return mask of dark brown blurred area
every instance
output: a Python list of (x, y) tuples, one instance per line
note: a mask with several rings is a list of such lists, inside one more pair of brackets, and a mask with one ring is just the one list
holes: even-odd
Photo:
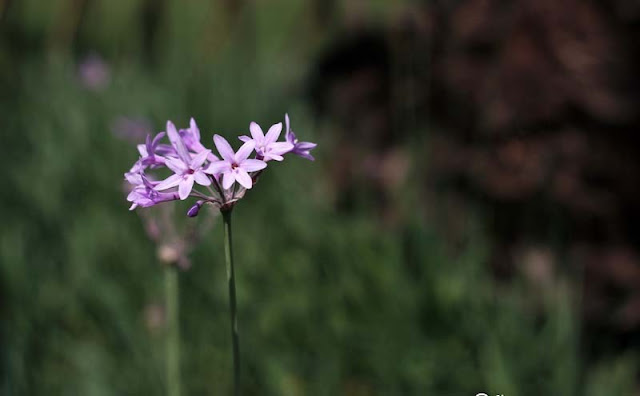
[[(583, 281), (579, 294), (585, 321), (585, 349), (591, 354), (640, 345), (640, 205), (640, 124), (639, 109), (640, 81), (640, 2), (628, 0), (610, 1), (545, 0), (519, 1), (468, 0), (456, 2), (438, 1), (404, 9), (385, 27), (362, 26), (355, 17), (340, 38), (318, 62), (310, 90), (318, 114), (333, 119), (342, 143), (334, 175), (341, 189), (337, 194), (338, 207), (349, 210), (350, 187), (356, 180), (369, 185), (372, 194), (379, 198), (381, 213), (393, 212), (392, 191), (409, 178), (424, 183), (424, 207), (437, 207), (444, 231), (456, 239), (456, 221), (472, 208), (482, 207), (487, 214), (489, 237), (493, 242), (492, 263), (496, 276), (507, 281), (519, 273), (539, 284), (561, 272), (577, 274)], [(428, 154), (427, 159), (411, 158), (404, 146), (424, 141)], [(619, 344), (602, 346), (596, 339), (605, 333)], [(350, 162), (370, 164), (357, 170), (349, 166)], [(408, 175), (410, 161), (418, 178)]]

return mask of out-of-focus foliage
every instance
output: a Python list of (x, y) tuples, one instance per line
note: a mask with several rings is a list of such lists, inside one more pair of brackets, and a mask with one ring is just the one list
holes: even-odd
[[(466, 219), (464, 240), (452, 246), (415, 206), (420, 188), (411, 182), (420, 175), (410, 175), (395, 201), (401, 219), (390, 226), (374, 208), (376, 197), (360, 194), (352, 212), (335, 211), (329, 169), (337, 144), (321, 132), (332, 127), (313, 119), (300, 94), (313, 55), (334, 32), (313, 26), (311, 3), (289, 1), (261, 2), (252, 6), (200, 1), (39, 1), (0, 2), (0, 82), (8, 88), (0, 91), (1, 171), (3, 186), (0, 196), (0, 313), (1, 393), (5, 395), (63, 395), (162, 394), (164, 390), (162, 334), (162, 276), (154, 249), (135, 213), (126, 210), (121, 177), (136, 156), (135, 147), (111, 133), (113, 123), (120, 116), (147, 117), (158, 131), (168, 118), (183, 126), (194, 115), (209, 146), (212, 133), (235, 134), (246, 129), (250, 120), (275, 124), (287, 110), (300, 137), (320, 143), (315, 164), (296, 158), (272, 166), (234, 211), (244, 395), (474, 395), (480, 391), (509, 395), (631, 395), (637, 358), (631, 354), (590, 365), (580, 354), (579, 280), (565, 273), (543, 290), (521, 279), (510, 283), (494, 281), (486, 266), (488, 244), (481, 215)], [(184, 394), (229, 394), (231, 385), (230, 342), (220, 222), (192, 256), (193, 267), (180, 275)], [(87, 89), (78, 79), (78, 62), (91, 51), (103, 54), (110, 76), (103, 89)], [(377, 1), (372, 16), (387, 8)], [(424, 154), (416, 149), (411, 154), (417, 158)]]

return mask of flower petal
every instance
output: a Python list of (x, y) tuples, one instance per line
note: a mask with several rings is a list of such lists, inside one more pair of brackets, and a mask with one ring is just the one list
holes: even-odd
[(185, 172), (188, 168), (186, 164), (182, 161), (179, 159), (170, 157), (166, 157), (165, 160), (165, 165), (176, 174), (181, 174)]
[(190, 129), (193, 137), (198, 141), (200, 141), (200, 132), (198, 127), (193, 117), (190, 120)]
[(195, 172), (193, 175), (196, 182), (201, 185), (206, 186), (210, 185), (211, 184), (211, 180), (209, 178), (204, 172), (200, 171), (199, 172)]
[(239, 140), (243, 142), (246, 142), (252, 140), (252, 138), (250, 137), (245, 135), (241, 135), (240, 137), (239, 135)]
[(216, 134), (214, 137), (214, 143), (220, 154), (224, 159), (230, 162), (234, 162), (234, 154), (235, 154), (233, 150), (226, 139), (221, 136)]
[(238, 164), (239, 163), (247, 159), (255, 147), (255, 142), (251, 140), (244, 143), (235, 155), (235, 160)]
[(269, 129), (265, 137), (264, 144), (266, 145), (277, 141), (282, 131), (282, 123), (278, 123), (273, 125), (272, 125)]
[(239, 164), (241, 168), (242, 168), (248, 172), (252, 172), (260, 170), (265, 168), (268, 165), (263, 161), (255, 159), (246, 159)]
[(135, 186), (140, 185), (144, 182), (143, 181), (141, 174), (136, 172), (128, 172), (124, 174), (126, 180), (131, 184)]
[(269, 146), (270, 150), (270, 154), (274, 154), (281, 155), (289, 152), (293, 150), (294, 149), (294, 145), (290, 143), (286, 142), (274, 142), (276, 143), (271, 143)]
[(310, 150), (316, 147), (317, 145), (316, 143), (306, 142), (301, 142), (297, 144), (296, 145), (296, 149), (299, 150)]
[(210, 163), (208, 167), (203, 171), (207, 173), (209, 174), (216, 175), (217, 175), (221, 174), (225, 172), (231, 171), (231, 165), (226, 161), (215, 161)]
[(266, 162), (267, 161), (270, 160), (283, 161), (283, 156), (276, 154), (272, 153), (268, 153), (265, 157)]
[(217, 156), (210, 152), (208, 156), (207, 155), (207, 159), (211, 162), (220, 160), (219, 159)]
[(252, 180), (248, 173), (242, 168), (237, 168), (236, 170), (235, 177), (238, 182), (244, 187), (248, 189), (252, 189)]
[(148, 179), (148, 177), (143, 174), (139, 175), (141, 176), (142, 184), (148, 189), (155, 189), (155, 185), (159, 184), (159, 183)]
[(151, 143), (151, 146), (154, 148), (158, 145), (160, 140), (164, 137), (166, 133), (165, 132), (161, 132), (156, 135)]
[(298, 154), (298, 155), (303, 158), (313, 161), (315, 161), (315, 158), (307, 151), (303, 152)]
[(288, 130), (285, 135), (285, 137), (286, 141), (292, 144), (295, 144), (296, 140), (296, 136), (294, 132), (290, 130)]
[(234, 172), (230, 171), (229, 172), (225, 172), (223, 175), (222, 187), (226, 190), (230, 188), (233, 184), (235, 181), (235, 177)]
[(155, 190), (162, 191), (176, 186), (181, 182), (182, 178), (180, 175), (175, 174), (170, 176), (166, 179), (162, 181), (157, 185), (155, 186)]
[(183, 162), (187, 164), (190, 162), (190, 157), (182, 139), (179, 134), (174, 125), (171, 121), (167, 121), (167, 131), (168, 137), (178, 155)]
[(171, 145), (163, 144), (158, 144), (155, 148), (155, 154), (165, 156), (169, 155), (173, 156), (177, 156), (177, 154), (175, 150)]
[(259, 144), (264, 139), (264, 135), (262, 130), (260, 126), (256, 123), (251, 121), (250, 126), (250, 131), (253, 138), (256, 142), (256, 144)]
[(149, 156), (148, 149), (147, 151), (147, 146), (144, 144), (138, 144), (137, 147), (137, 149), (140, 155), (144, 158)]
[(194, 177), (193, 175), (189, 175), (189, 176), (183, 179), (182, 180), (179, 184), (179, 196), (181, 200), (182, 200), (186, 199), (189, 195), (193, 187), (194, 181)]
[(211, 151), (207, 149), (202, 151), (201, 151), (191, 159), (190, 168), (195, 170), (201, 167), (207, 159), (208, 155)]

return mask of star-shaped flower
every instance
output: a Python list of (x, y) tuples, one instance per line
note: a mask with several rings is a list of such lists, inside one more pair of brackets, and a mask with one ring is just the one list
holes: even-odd
[(160, 203), (179, 199), (178, 192), (172, 192), (164, 193), (156, 190), (157, 182), (151, 182), (143, 173), (133, 174), (129, 173), (124, 175), (128, 182), (134, 186), (127, 197), (127, 201), (132, 202), (130, 210), (132, 210), (139, 206), (142, 207), (149, 207)]
[[(165, 135), (165, 132), (159, 132), (152, 140), (150, 134), (147, 135), (145, 144), (139, 144), (137, 148), (141, 156), (140, 162), (144, 167), (149, 166), (155, 166), (164, 165), (164, 158), (159, 155), (156, 155), (156, 151), (158, 150), (159, 146), (167, 146), (158, 144)], [(165, 148), (163, 153), (167, 154), (168, 152)]]
[(251, 138), (247, 136), (240, 136), (239, 139), (244, 142), (253, 141), (255, 145), (255, 149), (257, 154), (257, 158), (266, 161), (273, 160), (280, 161), (284, 160), (282, 155), (293, 149), (293, 145), (287, 142), (277, 142), (278, 139), (282, 131), (282, 123), (272, 125), (265, 136), (260, 126), (254, 122), (250, 122), (250, 128)]
[(294, 132), (290, 128), (290, 122), (288, 114), (285, 114), (286, 133), (285, 136), (288, 143), (292, 144), (293, 148), (290, 152), (301, 157), (314, 161), (314, 157), (309, 152), (318, 145), (316, 143), (308, 142), (299, 142)]
[(212, 162), (206, 170), (206, 172), (215, 175), (222, 175), (222, 187), (226, 190), (230, 188), (236, 181), (241, 185), (247, 189), (252, 188), (253, 181), (249, 173), (263, 169), (268, 165), (264, 161), (256, 159), (247, 159), (254, 149), (255, 145), (254, 141), (250, 140), (244, 143), (236, 153), (226, 139), (216, 134), (214, 137), (214, 142), (223, 160), (216, 161)]
[(167, 124), (167, 135), (178, 155), (178, 158), (170, 157), (165, 158), (165, 165), (175, 173), (161, 182), (155, 188), (160, 191), (178, 186), (179, 197), (182, 201), (189, 196), (193, 187), (194, 182), (204, 186), (210, 185), (211, 181), (208, 176), (204, 173), (204, 165), (211, 150), (204, 149), (192, 158), (184, 144), (174, 125), (169, 121)]
[[(204, 150), (208, 150), (202, 144), (200, 140), (201, 138), (199, 129), (194, 118), (190, 118), (190, 127), (186, 129), (180, 129), (178, 132), (184, 143), (187, 149), (195, 153), (199, 153)], [(214, 155), (211, 151), (207, 158), (210, 161), (214, 161), (220, 159)]]

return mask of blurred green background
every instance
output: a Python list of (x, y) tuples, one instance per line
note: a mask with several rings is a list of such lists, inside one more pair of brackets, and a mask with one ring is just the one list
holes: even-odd
[[(162, 131), (168, 118), (184, 128), (192, 115), (198, 122), (206, 146), (215, 132), (230, 138), (247, 132), (250, 120), (268, 127), (289, 113), (299, 138), (319, 143), (315, 163), (292, 157), (270, 168), (234, 211), (238, 298), (243, 369), (243, 395), (458, 395), (630, 395), (638, 393), (637, 328), (625, 329), (626, 342), (616, 343), (616, 331), (594, 332), (585, 323), (585, 269), (567, 258), (572, 230), (560, 204), (551, 202), (540, 217), (550, 219), (535, 236), (532, 253), (495, 263), (501, 232), (493, 221), (503, 210), (527, 229), (539, 230), (536, 194), (526, 199), (530, 206), (496, 205), (490, 194), (469, 193), (456, 182), (430, 183), (438, 138), (450, 130), (474, 131), (466, 127), (423, 116), (421, 105), (466, 120), (464, 109), (438, 99), (438, 71), (430, 68), (434, 56), (447, 53), (433, 24), (439, 15), (425, 11), (431, 3), (303, 1), (0, 0), (0, 132), (2, 136), (0, 214), (0, 395), (155, 395), (164, 393), (163, 280), (157, 249), (143, 225), (158, 212), (149, 211), (145, 220), (127, 209), (122, 175), (138, 157), (132, 141), (144, 139), (144, 130)], [(191, 267), (180, 275), (184, 395), (229, 395), (232, 377), (221, 218), (203, 210), (196, 220), (182, 217), (189, 206), (173, 202), (181, 224), (214, 221), (190, 254)], [(389, 63), (370, 73), (352, 71), (362, 45), (354, 44), (352, 56), (339, 47), (359, 30), (388, 44)], [(380, 69), (394, 78), (389, 93), (375, 93)], [(385, 109), (394, 108), (390, 122), (375, 117), (380, 96)], [(464, 14), (450, 23), (472, 28), (478, 20)], [(413, 17), (417, 33), (404, 42), (402, 29)], [(465, 153), (453, 152), (448, 159), (465, 157)], [(139, 120), (136, 129), (122, 120)], [(359, 105), (373, 96), (373, 106)]]

